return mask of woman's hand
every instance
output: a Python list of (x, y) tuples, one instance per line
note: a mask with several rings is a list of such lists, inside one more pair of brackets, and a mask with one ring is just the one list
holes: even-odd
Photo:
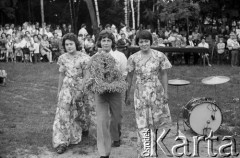
[(167, 93), (164, 93), (163, 98), (164, 103), (168, 103), (169, 98)]
[(76, 101), (81, 101), (84, 93), (83, 93), (82, 89), (81, 91), (78, 91), (75, 96), (74, 99)]

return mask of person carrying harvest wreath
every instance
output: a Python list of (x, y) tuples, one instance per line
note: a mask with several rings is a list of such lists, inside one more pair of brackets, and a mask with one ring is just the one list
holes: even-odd
[(91, 103), (90, 96), (83, 91), (83, 78), (85, 77), (87, 65), (90, 58), (88, 55), (80, 51), (80, 45), (76, 35), (72, 33), (64, 34), (63, 41), (63, 47), (66, 53), (62, 54), (58, 59), (59, 70), (60, 74), (59, 76), (58, 97), (58, 101), (56, 113), (55, 118), (53, 125), (53, 146), (56, 150), (57, 153), (61, 154), (66, 151), (67, 147), (71, 144), (78, 144), (82, 139), (82, 135), (88, 135), (88, 132), (91, 120), (91, 114), (93, 114), (93, 107)]
[[(92, 87), (96, 89), (95, 94), (95, 103), (97, 119), (97, 143), (98, 151), (100, 155), (100, 158), (109, 158), (110, 153), (111, 151), (111, 147), (119, 147), (120, 143), (122, 111), (122, 105), (124, 101), (122, 97), (122, 93), (114, 90), (114, 88), (110, 90), (107, 88), (117, 86), (113, 83), (117, 82), (119, 86), (123, 81), (126, 85), (125, 79), (127, 74), (126, 68), (127, 64), (127, 59), (125, 55), (121, 52), (115, 50), (115, 38), (111, 31), (102, 30), (99, 35), (98, 42), (101, 48), (99, 52), (92, 56), (88, 66), (88, 74), (86, 78), (90, 78), (93, 79), (96, 85)], [(115, 76), (113, 78), (114, 74), (120, 74), (121, 81)], [(107, 81), (112, 80), (113, 85), (108, 87), (111, 84)], [(109, 69), (109, 74), (103, 74), (107, 70)], [(104, 82), (100, 76), (105, 76), (104, 79), (106, 79)], [(113, 70), (108, 68), (114, 66)], [(107, 60), (105, 64), (103, 60)], [(104, 68), (98, 68), (100, 67), (106, 67)], [(100, 71), (97, 73), (96, 75), (96, 71)], [(106, 88), (107, 90), (103, 90)], [(96, 65), (101, 64), (98, 66)]]
[[(128, 70), (127, 81), (129, 85), (126, 95), (126, 105), (130, 105), (128, 103), (130, 100), (129, 96), (130, 96), (131, 85), (135, 83), (134, 96), (134, 105), (136, 118), (138, 139), (137, 148), (138, 158), (149, 157), (154, 157), (155, 153), (149, 153), (149, 155), (144, 152), (144, 137), (147, 132), (152, 138), (156, 138), (155, 131), (156, 129), (163, 128), (163, 125), (171, 124), (171, 117), (169, 108), (167, 103), (168, 97), (167, 69), (171, 68), (172, 66), (166, 56), (161, 52), (151, 49), (150, 47), (152, 43), (152, 36), (150, 32), (146, 30), (142, 30), (137, 34), (136, 41), (140, 48), (140, 50), (129, 57), (128, 61), (127, 70)], [(136, 82), (132, 83), (132, 81), (134, 74), (136, 77)], [(155, 148), (155, 141), (151, 144), (153, 151)], [(152, 131), (148, 130), (151, 129)]]

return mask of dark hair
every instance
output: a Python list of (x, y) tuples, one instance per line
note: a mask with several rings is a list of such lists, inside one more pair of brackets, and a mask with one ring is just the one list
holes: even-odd
[(127, 35), (123, 32), (119, 35), (125, 35), (125, 36)]
[(78, 40), (77, 36), (73, 33), (68, 33), (64, 35), (63, 38), (62, 45), (64, 49), (65, 53), (66, 51), (65, 44), (66, 40), (69, 40), (74, 42), (76, 46), (76, 50), (79, 51), (81, 50), (80, 46), (80, 42)]
[(42, 38), (47, 37), (48, 40), (48, 37), (45, 33), (44, 35), (43, 33)]
[(35, 34), (33, 36), (33, 40), (36, 36), (38, 39), (38, 36), (39, 35)]
[(96, 43), (98, 43), (98, 47), (102, 48), (101, 47), (101, 40), (104, 38), (108, 38), (112, 40), (112, 49), (115, 50), (116, 42), (115, 43), (115, 38), (112, 32), (107, 30), (102, 30), (99, 34), (98, 42)]
[(111, 25), (110, 24), (106, 24), (105, 27), (105, 29), (109, 27), (111, 27)]
[(1, 39), (3, 35), (4, 34), (6, 38), (6, 33), (3, 32), (1, 35)]
[(86, 25), (84, 22), (81, 26), (81, 28), (85, 27)]
[(136, 44), (139, 45), (139, 39), (145, 39), (150, 40), (150, 45), (152, 45), (153, 41), (152, 35), (149, 31), (145, 30), (143, 30), (139, 31), (136, 35)]

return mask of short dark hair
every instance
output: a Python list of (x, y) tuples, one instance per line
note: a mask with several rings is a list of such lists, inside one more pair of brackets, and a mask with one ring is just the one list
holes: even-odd
[(145, 39), (150, 40), (150, 45), (152, 45), (153, 41), (152, 34), (147, 30), (142, 30), (138, 32), (136, 36), (136, 44), (139, 45), (139, 39)]
[(105, 27), (106, 28), (111, 27), (111, 25), (110, 24), (106, 24)]
[(84, 22), (81, 26), (81, 28), (85, 27), (86, 25)]
[(103, 30), (99, 33), (98, 44), (98, 45), (101, 49), (101, 44), (100, 44), (102, 39), (104, 38), (108, 38), (112, 40), (112, 49), (115, 50), (116, 44), (115, 38), (112, 32), (107, 30)]
[(81, 50), (80, 46), (80, 42), (78, 40), (77, 36), (73, 33), (68, 33), (64, 35), (63, 38), (62, 45), (64, 49), (65, 53), (66, 51), (65, 44), (66, 40), (69, 40), (74, 42), (76, 46), (76, 50), (79, 51)]
[(202, 41), (203, 39), (206, 40), (206, 38), (207, 37), (203, 36), (201, 38)]
[(47, 40), (48, 38), (47, 34), (43, 34), (42, 37), (42, 38), (47, 37)]

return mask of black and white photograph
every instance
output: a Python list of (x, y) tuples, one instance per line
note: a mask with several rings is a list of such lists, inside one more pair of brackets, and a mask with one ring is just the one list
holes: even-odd
[(194, 157), (207, 158), (211, 157), (222, 158), (240, 158), (240, 90), (240, 0), (234, 0), (0, 0), (0, 158), (163, 158), (174, 157), (189, 158)]

